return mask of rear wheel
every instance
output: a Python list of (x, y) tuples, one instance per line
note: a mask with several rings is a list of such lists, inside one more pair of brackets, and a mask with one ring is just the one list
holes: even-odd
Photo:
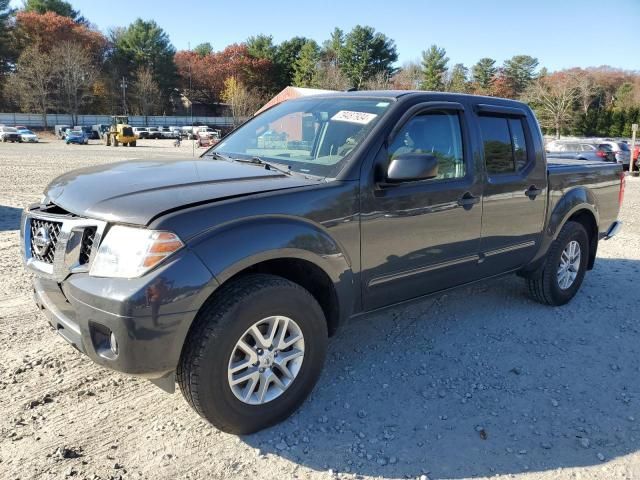
[(530, 294), (537, 302), (555, 306), (565, 305), (575, 296), (583, 281), (586, 272), (589, 259), (589, 237), (583, 225), (577, 222), (569, 221), (562, 228), (557, 238), (550, 247), (543, 265), (527, 279)]
[(280, 277), (269, 275), (251, 275), (233, 282), (202, 309), (186, 340), (177, 373), (178, 382), (187, 401), (199, 414), (222, 431), (238, 434), (251, 433), (275, 424), (292, 414), (303, 402), (313, 388), (321, 372), (325, 357), (328, 337), (326, 321), (321, 307), (310, 293), (298, 285)]

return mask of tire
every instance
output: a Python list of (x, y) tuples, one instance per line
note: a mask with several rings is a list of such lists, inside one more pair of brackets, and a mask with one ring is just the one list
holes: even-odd
[[(260, 274), (247, 276), (232, 282), (204, 306), (196, 318), (185, 343), (177, 371), (177, 381), (186, 400), (196, 412), (220, 430), (235, 434), (246, 434), (255, 432), (284, 420), (300, 406), (313, 389), (320, 375), (325, 359), (328, 336), (326, 320), (320, 305), (310, 293), (300, 286), (281, 277)], [(274, 388), (275, 397), (263, 403), (250, 404), (240, 399), (232, 389), (228, 371), (238, 349), (237, 343), (242, 339), (248, 340), (249, 330), (255, 323), (282, 315), (290, 319), (288, 325), (295, 325), (303, 338), (303, 355), (296, 374), (285, 389)], [(267, 374), (280, 372), (275, 364), (276, 358), (272, 357), (273, 364), (266, 368)], [(248, 355), (238, 363), (251, 362)], [(259, 367), (257, 362), (248, 368), (255, 370)], [(256, 399), (259, 392), (260, 379), (256, 386)], [(248, 383), (243, 387), (235, 386), (244, 392), (248, 387)], [(263, 353), (277, 355), (278, 351), (269, 352), (265, 349)], [(251, 350), (260, 353), (256, 343)], [(275, 384), (267, 382), (268, 388)], [(280, 359), (287, 358), (281, 354)]]
[[(573, 221), (568, 221), (562, 228), (557, 238), (552, 242), (543, 265), (527, 279), (529, 292), (533, 299), (541, 303), (554, 306), (560, 306), (569, 302), (579, 290), (585, 276), (589, 260), (589, 237), (583, 225)], [(568, 286), (561, 287), (559, 276), (559, 269), (564, 250), (569, 247), (575, 241), (579, 246), (580, 257), (578, 263), (577, 274)]]

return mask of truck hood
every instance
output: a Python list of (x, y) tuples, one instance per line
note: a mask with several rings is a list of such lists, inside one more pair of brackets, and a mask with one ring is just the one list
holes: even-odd
[(142, 225), (147, 225), (151, 220), (164, 212), (192, 205), (211, 202), (223, 199), (315, 184), (316, 182), (297, 176), (289, 176), (274, 170), (266, 170), (263, 166), (230, 162), (222, 160), (195, 159), (169, 161), (137, 160), (90, 167), (69, 172), (53, 180), (45, 190), (46, 200), (76, 215), (108, 221)]

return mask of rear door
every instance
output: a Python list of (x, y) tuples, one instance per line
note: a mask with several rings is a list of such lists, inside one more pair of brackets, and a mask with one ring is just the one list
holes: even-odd
[(532, 116), (523, 109), (483, 104), (475, 106), (477, 121), (486, 175), (483, 200), (483, 211), (480, 253), (483, 276), (497, 274), (523, 266), (535, 255), (541, 236), (546, 208), (547, 171), (539, 130)]

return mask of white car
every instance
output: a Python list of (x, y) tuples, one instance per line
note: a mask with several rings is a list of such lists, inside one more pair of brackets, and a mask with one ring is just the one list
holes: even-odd
[(33, 143), (37, 143), (39, 140), (39, 138), (35, 133), (28, 129), (19, 129), (18, 132), (22, 138), (22, 142)]

